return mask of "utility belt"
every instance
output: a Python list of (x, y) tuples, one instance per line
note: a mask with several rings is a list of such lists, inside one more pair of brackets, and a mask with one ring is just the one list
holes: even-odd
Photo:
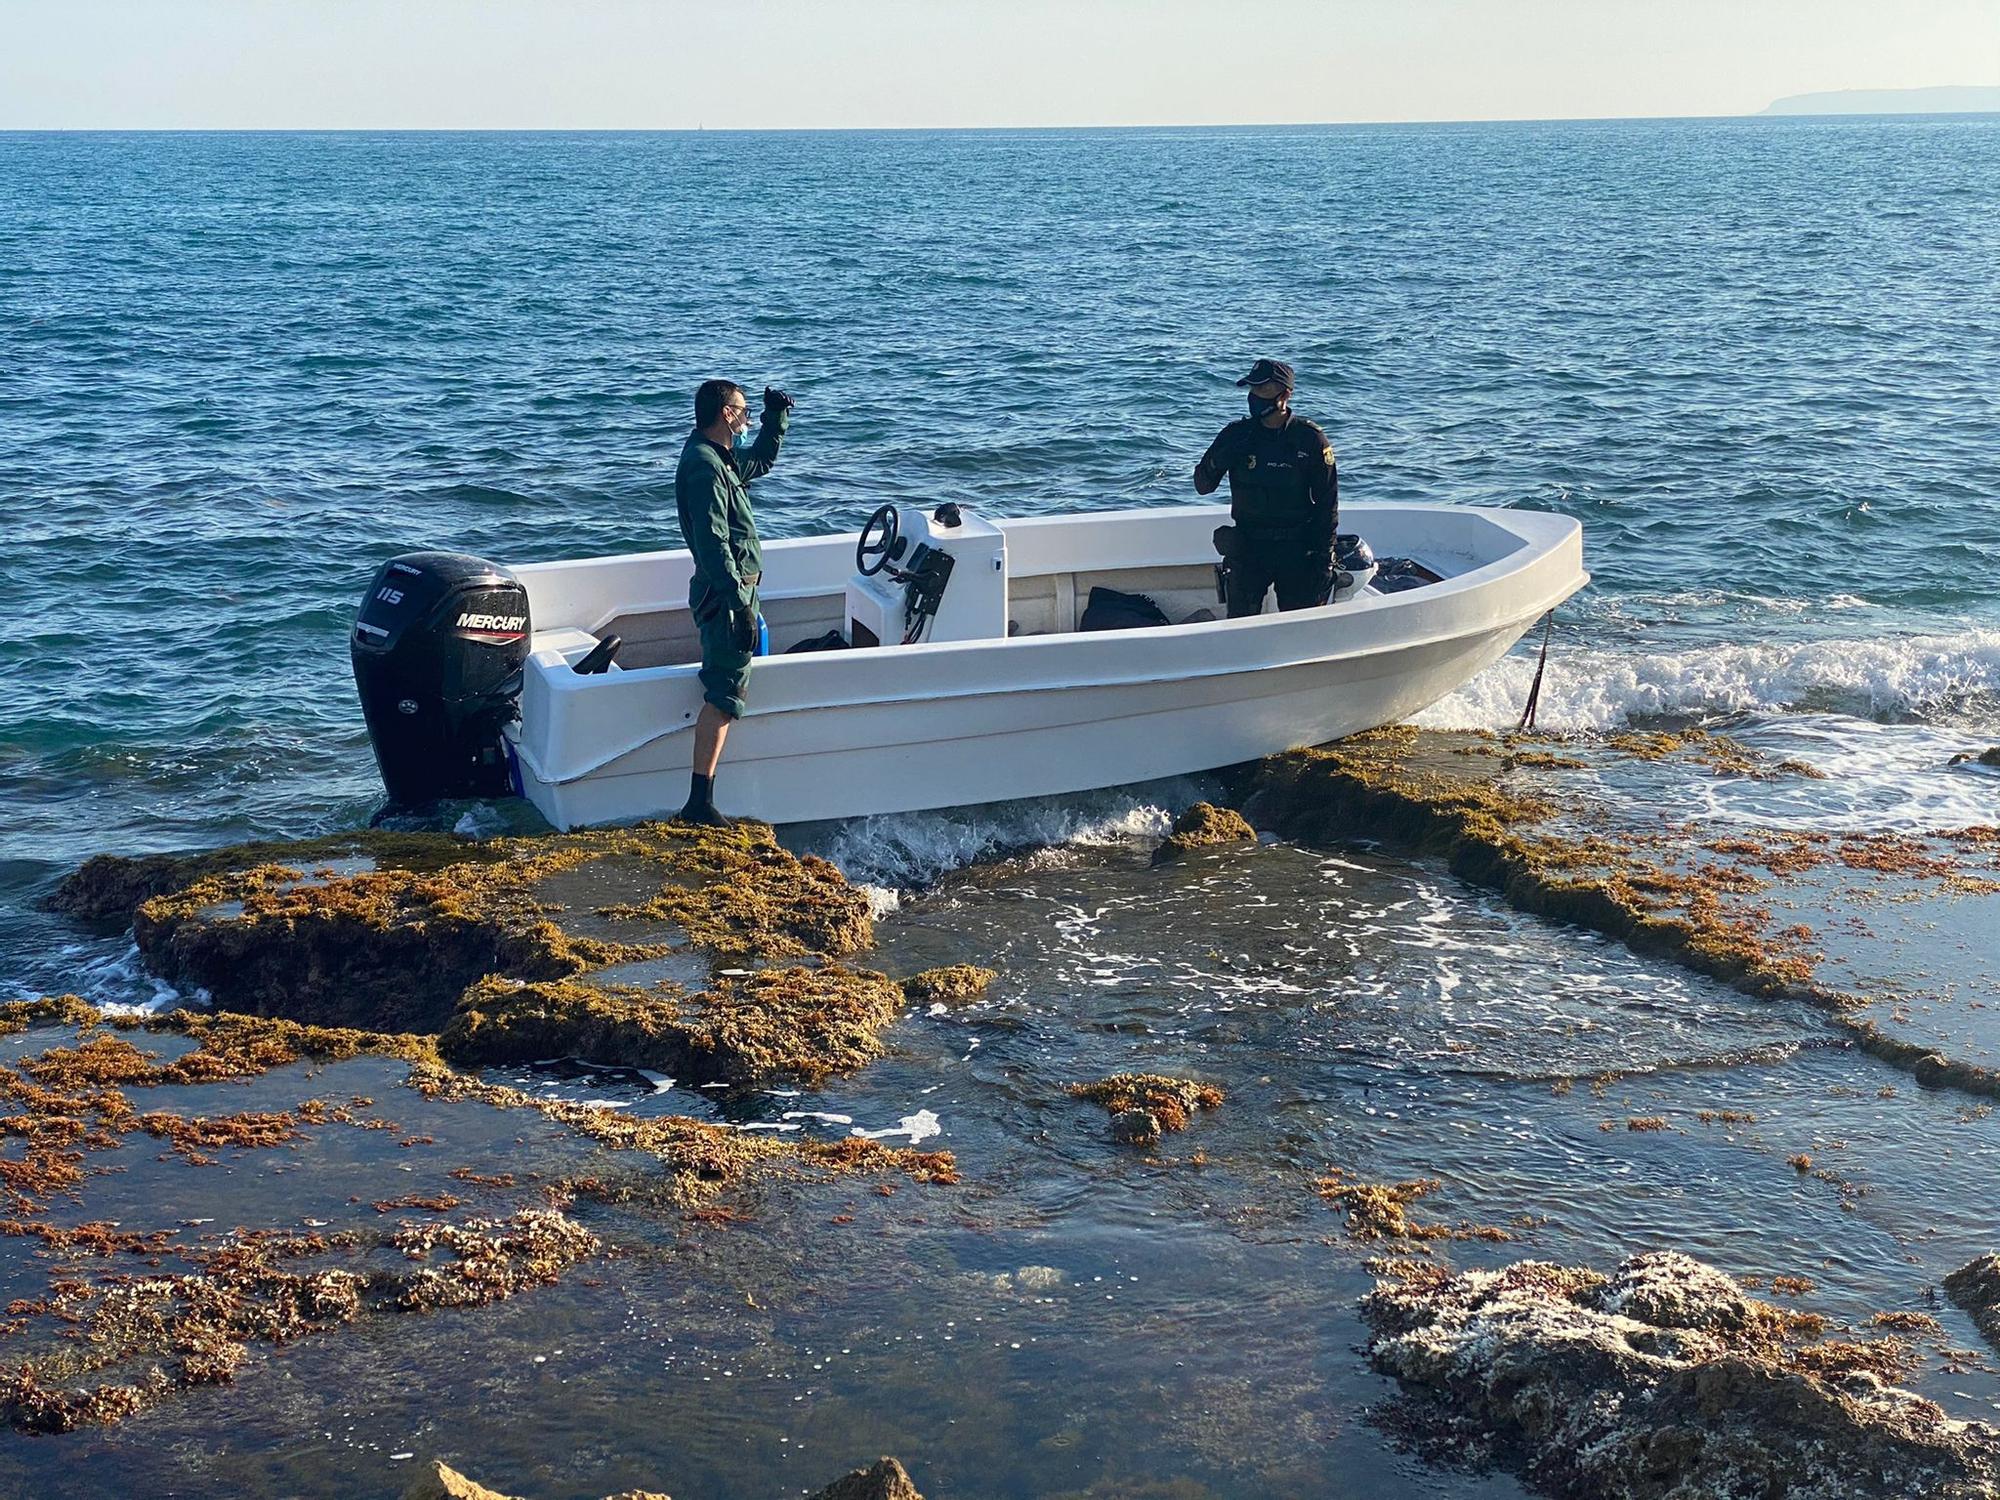
[(1225, 559), (1246, 547), (1289, 546), (1315, 550), (1306, 524), (1274, 525), (1232, 523), (1217, 528), (1213, 539), (1217, 552)]

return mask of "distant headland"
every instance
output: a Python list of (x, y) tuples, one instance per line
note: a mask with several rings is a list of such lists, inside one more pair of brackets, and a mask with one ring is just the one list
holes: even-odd
[(1801, 94), (1777, 99), (1761, 113), (1768, 115), (1920, 114), (2000, 112), (2000, 87), (1946, 86), (1910, 89), (1857, 89)]

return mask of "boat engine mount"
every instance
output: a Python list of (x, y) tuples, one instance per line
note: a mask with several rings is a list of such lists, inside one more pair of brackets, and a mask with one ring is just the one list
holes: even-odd
[(444, 798), (501, 796), (517, 790), (501, 729), (516, 717), (531, 633), (529, 602), (525, 588), (507, 568), (466, 554), (426, 551), (395, 556), (377, 571), (357, 617), (350, 642), (353, 669), (374, 752), (392, 807), (416, 807)]

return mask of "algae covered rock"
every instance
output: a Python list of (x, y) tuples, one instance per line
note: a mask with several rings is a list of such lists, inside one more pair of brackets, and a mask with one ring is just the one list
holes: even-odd
[[(440, 1036), (442, 1055), (468, 1066), (561, 1056), (668, 1071), (693, 1081), (814, 1080), (864, 1064), (880, 1052), (878, 1033), (900, 1013), (903, 991), (882, 976), (832, 962), (868, 947), (873, 933), (866, 898), (825, 861), (786, 852), (762, 824), (713, 828), (654, 825), (472, 843), (446, 834), (364, 833), (187, 855), (94, 859), (66, 882), (56, 903), (75, 913), (108, 916), (130, 907), (135, 939), (148, 967), (231, 1012), (369, 1032)], [(986, 972), (964, 967), (930, 976), (939, 993), (972, 992)], [(708, 982), (712, 959), (805, 960), (784, 969), (734, 970)], [(648, 966), (665, 966), (676, 979), (634, 982)]]
[(1938, 1406), (1884, 1380), (1902, 1357), (1899, 1341), (1816, 1342), (1824, 1320), (1755, 1302), (1724, 1274), (1682, 1255), (1660, 1254), (1629, 1258), (1611, 1275), (1536, 1262), (1457, 1274), (1424, 1267), (1364, 1298), (1363, 1312), (1375, 1330), (1368, 1357), (1404, 1387), (1393, 1423), (1440, 1459), (1490, 1456), (1549, 1494), (1660, 1500), (1692, 1495), (1820, 1500), (1921, 1495), (1948, 1500), (1992, 1495), (2000, 1479), (2000, 1430), (1948, 1418)]
[(709, 989), (691, 993), (667, 983), (647, 988), (560, 980), (527, 983), (493, 975), (468, 988), (438, 1043), (441, 1054), (455, 1064), (474, 1065), (562, 1056), (662, 1071), (694, 1084), (786, 1079), (811, 1082), (864, 1065), (883, 1050), (878, 1034), (902, 1011), (903, 991), (881, 974), (831, 964), (758, 971), (720, 978)]
[(292, 841), (260, 841), (200, 851), (132, 856), (96, 854), (61, 882), (46, 903), (49, 910), (88, 921), (130, 923), (138, 907), (148, 899), (181, 890), (201, 880), (271, 864), (316, 865), (359, 860), (387, 867), (434, 868), (480, 857), (483, 851), (498, 849), (449, 833), (402, 832), (370, 829)]
[(2000, 1255), (1988, 1254), (1976, 1258), (1948, 1275), (1944, 1280), (1944, 1289), (1954, 1304), (1970, 1316), (1987, 1342), (2000, 1350)]
[[(224, 851), (192, 860), (196, 879), (141, 901), (133, 916), (135, 939), (149, 968), (184, 986), (205, 990), (220, 1007), (319, 1023), (429, 1032), (443, 1028), (467, 986), (490, 974), (531, 981), (569, 978), (588, 970), (692, 948), (719, 955), (840, 956), (864, 949), (873, 938), (866, 899), (822, 860), (792, 856), (759, 824), (710, 829), (652, 823), (638, 827), (467, 844), (444, 835), (396, 835), (399, 842), (314, 866), (329, 840), (301, 846), (296, 860), (227, 866)], [(95, 889), (118, 887), (117, 872), (93, 861)], [(155, 879), (150, 865), (126, 884)], [(248, 855), (270, 854), (269, 845), (245, 847)]]
[(424, 1472), (403, 1491), (403, 1500), (516, 1500), (516, 1498), (487, 1488), (440, 1461), (433, 1461)]
[(1112, 1117), (1114, 1136), (1137, 1144), (1155, 1142), (1162, 1133), (1186, 1129), (1195, 1111), (1219, 1108), (1225, 1097), (1220, 1088), (1194, 1080), (1151, 1074), (1122, 1073), (1095, 1082), (1070, 1086), (1069, 1095), (1102, 1105)]
[[(401, 1500), (520, 1500), (520, 1498), (489, 1489), (440, 1461), (434, 1460), (420, 1476), (405, 1489)], [(607, 1497), (606, 1500), (672, 1500), (662, 1492), (631, 1490)]]
[(1750, 1329), (1768, 1309), (1747, 1295), (1733, 1277), (1679, 1252), (1655, 1252), (1628, 1258), (1602, 1287), (1593, 1290), (1589, 1301), (1600, 1310), (1662, 1328), (1736, 1332)]
[(1256, 832), (1239, 812), (1199, 801), (1175, 818), (1171, 833), (1154, 853), (1154, 863), (1171, 861), (1197, 848), (1254, 840)]
[(997, 977), (996, 971), (969, 964), (959, 964), (925, 970), (902, 980), (903, 994), (910, 1004), (923, 1006), (963, 1004), (979, 997)]
[(884, 1456), (871, 1466), (853, 1471), (816, 1492), (809, 1500), (924, 1500), (907, 1471), (895, 1458)]

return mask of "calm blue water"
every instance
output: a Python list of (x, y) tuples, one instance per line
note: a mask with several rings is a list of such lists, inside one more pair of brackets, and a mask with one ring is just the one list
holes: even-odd
[[(696, 382), (718, 372), (799, 395), (792, 442), (756, 497), (770, 535), (852, 529), (883, 499), (971, 499), (998, 514), (1185, 502), (1195, 454), (1242, 403), (1231, 382), (1260, 354), (1299, 366), (1299, 408), (1334, 434), (1348, 497), (1551, 508), (1582, 518), (1595, 586), (1563, 609), (1541, 719), (1552, 728), (1705, 720), (1829, 775), (1762, 784), (1656, 766), (1645, 783), (1678, 817), (1810, 827), (1951, 826), (2000, 818), (2000, 774), (1947, 763), (2000, 735), (2000, 118), (992, 134), (0, 136), (0, 990), (143, 997), (122, 937), (85, 937), (35, 904), (83, 856), (359, 825), (379, 796), (346, 665), (349, 612), (385, 555), (434, 544), (520, 561), (675, 545), (670, 477)], [(1387, 1392), (1356, 1355), (1361, 1271), (1302, 1182), (1331, 1163), (1372, 1177), (1443, 1176), (1445, 1218), (1543, 1221), (1502, 1253), (1596, 1261), (1670, 1242), (1741, 1273), (1809, 1269), (1841, 1318), (1902, 1306), (1991, 1238), (1988, 1117), (1837, 1046), (1814, 1013), (1749, 998), (1505, 908), (1418, 860), (1264, 845), (1156, 870), (1147, 845), (1197, 783), (811, 832), (857, 877), (907, 888), (996, 848), (1067, 844), (906, 894), (879, 933), (891, 969), (973, 959), (1003, 971), (987, 1005), (899, 1026), (892, 1058), (808, 1096), (746, 1105), (885, 1123), (927, 1107), (967, 1169), (962, 1218), (898, 1200), (839, 1239), (817, 1200), (662, 1284), (647, 1259), (427, 1332), (325, 1339), (106, 1435), (0, 1444), (0, 1489), (50, 1495), (399, 1492), (398, 1452), (463, 1452), (497, 1485), (579, 1496), (638, 1482), (746, 1498), (819, 1484), (857, 1457), (897, 1450), (941, 1491), (1016, 1500), (1113, 1475), (1204, 1475), (1212, 1494), (1520, 1495), (1511, 1479), (1444, 1476), (1391, 1453), (1360, 1415)], [(1133, 1065), (1218, 1079), (1231, 1101), (1199, 1129), (1200, 1175), (1115, 1148), (1063, 1086)], [(349, 1190), (276, 1154), (207, 1180), (223, 1216), (285, 1223), (312, 1194)], [(1957, 974), (1968, 998), (1992, 987), (1976, 934), (1950, 930), (1889, 952), (1887, 984)], [(1425, 716), (1444, 725), (1511, 725), (1533, 666), (1519, 653)], [(139, 1224), (173, 1201), (140, 1159), (90, 1187), (94, 1213)], [(2000, 1403), (1989, 1376), (1927, 1373), (1922, 1388), (1965, 1416)], [(1854, 1203), (1786, 1164), (1801, 1149), (1838, 1153)], [(1695, 1123), (1715, 1105), (1755, 1114), (1739, 1139)], [(1604, 1097), (1548, 1078), (1639, 1069)], [(1607, 1118), (1659, 1112), (1674, 1131), (1607, 1130)], [(647, 1084), (633, 1108), (710, 1109)], [(1015, 1267), (1057, 1278), (1031, 1297)]]
[[(1976, 741), (2000, 735), (2000, 291), (2000, 120), (1729, 121), (1216, 131), (776, 135), (0, 135), (0, 600), (0, 977), (41, 972), (50, 932), (27, 912), (59, 872), (94, 849), (169, 847), (359, 823), (377, 792), (345, 661), (348, 612), (384, 555), (424, 543), (522, 561), (675, 544), (669, 472), (700, 377), (781, 382), (801, 398), (793, 442), (757, 498), (771, 535), (850, 528), (883, 498), (970, 498), (999, 513), (1186, 502), (1192, 458), (1241, 402), (1231, 382), (1258, 354), (1299, 366), (1298, 407), (1335, 435), (1347, 498), (1538, 506), (1582, 517), (1597, 587), (1567, 610), (1545, 722), (1598, 725), (1656, 713), (1811, 714), (1839, 744), (1846, 720), (1930, 724)], [(1526, 684), (1517, 661), (1445, 708), (1446, 720), (1504, 723)]]

